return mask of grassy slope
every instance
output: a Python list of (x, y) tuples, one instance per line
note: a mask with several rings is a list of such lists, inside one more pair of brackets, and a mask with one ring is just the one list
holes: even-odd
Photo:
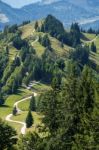
[(86, 38), (87, 40), (88, 38), (88, 42), (89, 41), (95, 38), (96, 36), (96, 34), (83, 33), (83, 34)]
[[(30, 131), (35, 131), (35, 127), (41, 125), (42, 123), (42, 118), (41, 114), (39, 115), (38, 113), (34, 112), (32, 112), (32, 117), (33, 115), (34, 122), (31, 128), (29, 129), (27, 129), (27, 131), (32, 130)], [(22, 114), (15, 116), (12, 117), (12, 119), (18, 121), (16, 120), (20, 121), (25, 122), (26, 118), (28, 112), (27, 111), (23, 111), (25, 112), (22, 112)], [(20, 125), (18, 129), (17, 127), (17, 132), (18, 130), (20, 134)]]
[[(10, 95), (6, 100), (5, 106), (1, 107), (0, 110), (0, 118), (2, 118), (4, 120), (7, 115), (11, 113), (12, 113), (14, 103), (18, 101), (24, 97), (26, 97), (33, 94), (32, 93), (32, 92), (26, 89), (22, 88), (20, 88), (17, 93), (17, 94)], [(26, 101), (19, 104), (19, 108), (23, 111), (22, 114), (12, 117), (13, 120), (22, 121), (24, 122), (26, 118), (27, 115), (30, 102), (30, 99)], [(31, 129), (29, 130), (34, 131), (35, 126), (40, 125), (41, 123), (41, 121), (42, 115), (35, 112), (33, 112), (34, 123)], [(40, 82), (38, 85), (34, 85), (33, 87), (33, 91), (34, 91), (38, 92), (39, 95), (39, 92), (43, 92), (46, 90), (49, 90), (50, 88), (50, 87), (44, 84), (40, 84)], [(20, 134), (20, 130), (22, 126), (22, 125), (16, 123), (12, 123), (8, 122), (8, 124), (12, 126), (12, 127), (16, 129), (17, 133)], [(29, 131), (28, 129), (27, 131)]]
[[(44, 52), (45, 51), (45, 47), (44, 47), (38, 42), (37, 41), (34, 45), (33, 43), (37, 37), (37, 36), (42, 35), (44, 35), (44, 33), (42, 33), (34, 32), (34, 23), (31, 23), (22, 27), (20, 27), (20, 29), (22, 32), (22, 39), (28, 39), (30, 43), (34, 48), (35, 49), (38, 56), (41, 57), (41, 56)], [(9, 114), (11, 113), (13, 108), (13, 104), (17, 101), (23, 98), (23, 97), (28, 95), (32, 93), (26, 89), (20, 88), (17, 94), (11, 95), (7, 98), (5, 106), (0, 108), (0, 117), (3, 119)], [(69, 50), (72, 49), (72, 48), (66, 45), (65, 44), (63, 48), (62, 49), (61, 44), (58, 40), (54, 38), (49, 35), (49, 37), (51, 41), (51, 45), (55, 52), (58, 56), (62, 56), (68, 53)], [(29, 100), (25, 102), (19, 104), (19, 108), (25, 111), (22, 114), (12, 118), (15, 120), (25, 121), (29, 104)], [(17, 51), (10, 43), (9, 45), (10, 51), (9, 56), (10, 60), (8, 65), (10, 66), (13, 60), (18, 53), (18, 49)], [(33, 90), (39, 92), (44, 92), (45, 90), (49, 90), (49, 86), (43, 84), (39, 84), (34, 86), (33, 85)], [(41, 123), (41, 119), (42, 117), (36, 113), (33, 113), (34, 120), (34, 124), (36, 125), (40, 123)], [(12, 126), (16, 129), (17, 129), (18, 133), (19, 133), (22, 126), (18, 124), (12, 123), (8, 123)], [(95, 38), (95, 35), (93, 34), (84, 34), (85, 38), (86, 36), (87, 41), (89, 41)], [(99, 57), (98, 52), (97, 54), (91, 53), (91, 57), (97, 64)], [(97, 40), (95, 42), (99, 53), (99, 38), (97, 38)], [(0, 45), (0, 47), (5, 47), (5, 42), (3, 41)], [(34, 127), (33, 125), (33, 128), (29, 129), (31, 130), (34, 130)], [(16, 69), (15, 69), (14, 73), (16, 72), (18, 68)], [(84, 43), (84, 38), (83, 41)]]
[[(9, 95), (7, 99), (6, 100), (5, 106), (1, 107), (0, 108), (0, 119), (1, 117), (4, 121), (5, 119), (5, 118), (8, 114), (12, 113), (14, 103), (18, 101), (24, 97), (29, 96), (27, 95), (31, 95), (31, 92), (23, 88), (20, 88), (17, 93), (18, 94)], [(12, 123), (8, 122), (9, 126), (10, 125), (17, 130), (18, 133), (20, 133), (20, 130), (22, 126), (20, 124)]]
[[(29, 109), (30, 99), (24, 102), (18, 104), (20, 105), (18, 105), (21, 110), (23, 111), (20, 115), (16, 116), (13, 117), (13, 120), (22, 121), (24, 122), (25, 120)], [(27, 131), (32, 130), (30, 131), (34, 131), (36, 125), (37, 126), (43, 124), (41, 123), (42, 115), (35, 112), (32, 112), (33, 118), (34, 118), (34, 122), (33, 126), (29, 129), (27, 129)], [(40, 92), (45, 92), (45, 91), (50, 89), (50, 86), (40, 83), (38, 85), (34, 85), (32, 88), (32, 90), (38, 93), (39, 96), (39, 92), (42, 93)], [(17, 132), (20, 133), (20, 125), (17, 129)], [(36, 99), (37, 101), (37, 96)]]
[[(91, 52), (90, 54), (90, 58), (93, 62), (99, 66), (99, 35), (95, 40), (96, 34), (92, 34), (84, 33), (85, 39), (88, 39), (86, 40), (83, 39), (82, 42), (86, 44), (90, 46), (91, 44), (90, 40), (91, 42), (91, 40), (95, 39), (94, 42), (96, 45), (97, 49), (97, 53), (95, 53)], [(90, 41), (89, 42), (86, 43), (86, 41)]]
[[(17, 101), (18, 101), (24, 97), (28, 96), (28, 95), (32, 94), (31, 92), (25, 89), (21, 88), (20, 88), (17, 93), (18, 94), (9, 95), (7, 99), (6, 100), (5, 106), (1, 107), (0, 110), (0, 118), (5, 119), (5, 118), (8, 114), (12, 113), (14, 103)], [(5, 70), (6, 73), (6, 69), (8, 70), (12, 62), (15, 58), (15, 56), (19, 54), (19, 51), (12, 46), (12, 43), (2, 41), (0, 44), (0, 47), (4, 48), (2, 50), (8, 45), (9, 47), (9, 62)], [(20, 30), (22, 30), (22, 38), (25, 39), (25, 38), (27, 39), (33, 37), (33, 35), (37, 36), (33, 33), (34, 28), (33, 27), (33, 23), (26, 25), (22, 27), (20, 27)], [(24, 110), (24, 112), (20, 115), (12, 118), (15, 120), (22, 121), (22, 120), (24, 121), (26, 117), (29, 104), (30, 100), (19, 104), (20, 109)], [(38, 56), (40, 56), (44, 53), (45, 49), (45, 47), (41, 46), (39, 42), (38, 42), (33, 45), (36, 50)], [(37, 86), (33, 87), (33, 90), (40, 92), (42, 91), (42, 92), (46, 89), (48, 89), (48, 86), (46, 85), (40, 84)], [(8, 125), (9, 124), (16, 129), (19, 134), (20, 132), (20, 130), (22, 126), (19, 124), (13, 123), (9, 123), (8, 121)], [(34, 123), (36, 124), (40, 123), (39, 122), (40, 115), (39, 115), (35, 113), (33, 113), (34, 119)], [(12, 77), (17, 72), (19, 68), (17, 67), (11, 75)], [(33, 41), (34, 41), (32, 38), (31, 44), (31, 46)]]
[[(37, 37), (42, 36), (44, 36), (44, 33), (40, 32), (34, 32), (34, 23), (30, 23), (30, 24), (24, 26), (19, 29), (22, 31), (22, 38), (24, 39), (28, 39), (30, 43), (34, 48), (35, 49), (37, 54), (39, 57), (43, 55), (42, 54), (44, 53), (45, 50), (45, 46), (44, 48), (39, 42), (33, 43)], [(58, 56), (62, 56), (66, 55), (69, 50), (72, 49), (72, 48), (66, 45), (65, 44), (63, 48), (61, 47), (61, 43), (56, 39), (54, 38), (49, 35), (50, 41), (51, 41), (51, 45), (54, 50), (54, 51)]]
[(0, 118), (5, 119), (6, 115), (11, 113), (13, 108), (14, 103), (18, 101), (24, 97), (28, 96), (26, 95), (31, 95), (31, 92), (29, 90), (22, 88), (20, 88), (17, 93), (18, 94), (15, 94), (9, 95), (7, 99), (6, 98), (5, 106), (1, 107), (0, 108)]

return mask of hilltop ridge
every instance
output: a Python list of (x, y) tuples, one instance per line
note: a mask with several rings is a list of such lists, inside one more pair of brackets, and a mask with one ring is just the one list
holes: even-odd
[[(88, 28), (92, 25), (93, 28), (96, 27), (98, 28), (97, 24), (99, 23), (95, 22), (99, 20), (99, 18), (97, 18), (95, 17), (97, 17), (99, 13), (98, 10), (98, 5), (95, 6), (97, 6), (96, 9), (94, 5), (93, 7), (91, 6), (90, 8), (89, 1), (86, 6), (82, 4), (82, 0), (81, 3), (77, 3), (80, 5), (75, 5), (77, 4), (72, 1), (62, 0), (60, 1), (53, 1), (53, 3), (44, 4), (43, 2), (39, 2), (28, 5), (23, 7), (19, 9), (13, 8), (8, 5), (5, 3), (1, 1), (0, 2), (0, 6), (1, 14), (5, 15), (7, 19), (7, 20), (4, 24), (2, 20), (0, 21), (2, 24), (1, 28), (2, 28), (7, 24), (13, 24), (17, 23), (18, 24), (22, 23), (22, 21), (33, 20), (37, 20), (47, 16), (48, 14), (52, 14), (53, 15), (63, 22), (63, 23), (66, 27), (70, 27), (71, 23), (73, 22), (77, 22), (81, 24), (82, 27), (88, 27)], [(92, 19), (95, 18), (97, 19), (94, 20)], [(84, 22), (84, 24), (82, 24), (80, 23)], [(87, 20), (87, 22), (84, 21)], [(90, 21), (92, 22), (89, 21), (92, 20), (94, 21)], [(83, 6), (85, 7), (82, 7)]]

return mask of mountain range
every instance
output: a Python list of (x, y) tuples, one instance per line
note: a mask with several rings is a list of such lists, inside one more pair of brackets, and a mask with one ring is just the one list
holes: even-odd
[(68, 27), (70, 26), (72, 22), (78, 22), (81, 26), (89, 28), (89, 27), (98, 28), (99, 20), (99, 1), (97, 0), (74, 0), (42, 0), (41, 2), (37, 2), (23, 7), (19, 9), (17, 8), (13, 8), (9, 5), (1, 1), (0, 2), (0, 29), (2, 29), (5, 25), (6, 24), (13, 24), (17, 23), (19, 24), (23, 22), (21, 21), (34, 20), (35, 20), (43, 18), (49, 14), (51, 14), (55, 16), (63, 22), (66, 27)]

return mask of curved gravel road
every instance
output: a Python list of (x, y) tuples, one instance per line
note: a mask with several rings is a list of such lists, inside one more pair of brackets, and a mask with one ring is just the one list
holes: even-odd
[[(6, 116), (5, 120), (9, 122), (21, 124), (22, 126), (21, 130), (21, 134), (23, 134), (23, 136), (26, 132), (26, 123), (24, 122), (19, 121), (15, 121), (11, 119), (13, 115), (14, 114), (10, 114)], [(17, 111), (17, 113), (23, 112), (18, 108), (18, 104), (27, 100), (31, 99), (32, 96), (30, 96), (28, 97), (23, 99), (15, 103), (13, 107), (16, 107)], [(36, 40), (31, 44), (35, 44), (39, 39), (37, 36)], [(37, 94), (37, 93), (33, 92), (33, 93), (36, 98)], [(34, 82), (33, 85), (37, 84), (39, 82)], [(33, 34), (35, 31), (36, 30), (33, 30)]]
[[(21, 134), (23, 134), (23, 136), (26, 132), (26, 123), (24, 122), (19, 121), (15, 121), (11, 119), (13, 116), (13, 114), (10, 114), (6, 116), (5, 120), (9, 122), (21, 124), (22, 126), (21, 130)], [(28, 97), (23, 99), (19, 101), (14, 104), (14, 108), (16, 105), (16, 108), (18, 112), (18, 113), (23, 112), (18, 108), (18, 104), (27, 100), (31, 99), (33, 97), (31, 96)], [(35, 93), (33, 93), (36, 98), (37, 94), (38, 93), (33, 92)]]

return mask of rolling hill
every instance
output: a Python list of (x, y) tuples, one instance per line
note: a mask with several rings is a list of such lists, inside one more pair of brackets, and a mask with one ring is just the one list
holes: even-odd
[[(1, 118), (0, 122), (5, 121), (5, 128), (7, 122), (7, 132), (9, 127), (15, 129), (15, 137), (17, 141), (14, 146), (18, 147), (17, 150), (21, 149), (20, 146), (21, 144), (23, 149), (23, 147), (21, 139), (26, 138), (24, 140), (27, 144), (27, 139), (29, 136), (30, 145), (29, 150), (34, 147), (34, 142), (36, 138), (33, 137), (38, 137), (42, 139), (39, 142), (42, 149), (42, 140), (48, 139), (51, 135), (50, 127), (47, 126), (45, 119), (49, 121), (48, 116), (53, 122), (53, 117), (56, 115), (57, 116), (54, 120), (59, 119), (59, 128), (63, 129), (63, 134), (65, 133), (64, 129), (67, 131), (64, 125), (64, 119), (63, 114), (65, 117), (67, 113), (67, 117), (66, 124), (68, 128), (67, 122), (69, 113), (72, 111), (70, 121), (73, 116), (73, 113), (76, 112), (74, 116), (74, 122), (71, 124), (76, 127), (75, 124), (75, 116), (79, 119), (77, 120), (78, 126), (81, 130), (81, 124), (84, 131), (87, 131), (84, 124), (87, 122), (87, 128), (91, 123), (95, 125), (95, 130), (92, 128), (93, 138), (98, 139), (98, 133), (97, 128), (99, 112), (99, 45), (99, 35), (82, 32), (81, 31), (77, 23), (72, 24), (70, 30), (66, 30), (61, 22), (55, 16), (49, 15), (41, 20), (37, 20), (32, 22), (26, 22), (20, 25), (13, 25), (7, 28), (2, 32), (0, 32), (0, 118)], [(93, 140), (92, 147), (97, 148), (97, 143)], [(95, 43), (96, 47), (95, 51), (93, 51), (92, 46), (93, 41)], [(89, 142), (92, 135), (89, 135), (89, 128), (88, 128)], [(80, 137), (85, 135), (87, 134), (81, 132)], [(79, 117), (78, 110), (82, 115)], [(55, 131), (56, 126), (54, 124), (53, 128)], [(92, 118), (89, 119), (90, 116), (89, 113), (91, 114)], [(59, 138), (60, 129), (58, 132), (58, 136)], [(86, 117), (87, 119), (85, 120), (85, 114), (87, 113)], [(81, 147), (85, 148), (85, 144)], [(63, 111), (62, 115), (59, 113)], [(86, 137), (85, 139), (81, 141), (86, 141)], [(60, 142), (59, 144), (59, 150), (60, 150)], [(72, 125), (71, 128), (69, 132), (72, 130)], [(6, 132), (4, 129), (2, 132)], [(63, 139), (62, 141), (62, 147), (63, 145)], [(27, 117), (30, 115), (31, 118)], [(55, 132), (55, 137), (57, 132)], [(83, 122), (82, 116), (84, 120)], [(32, 134), (32, 142), (31, 139)], [(48, 145), (48, 141), (46, 145)], [(45, 148), (45, 142), (44, 145)], [(64, 141), (68, 145), (68, 144)]]

